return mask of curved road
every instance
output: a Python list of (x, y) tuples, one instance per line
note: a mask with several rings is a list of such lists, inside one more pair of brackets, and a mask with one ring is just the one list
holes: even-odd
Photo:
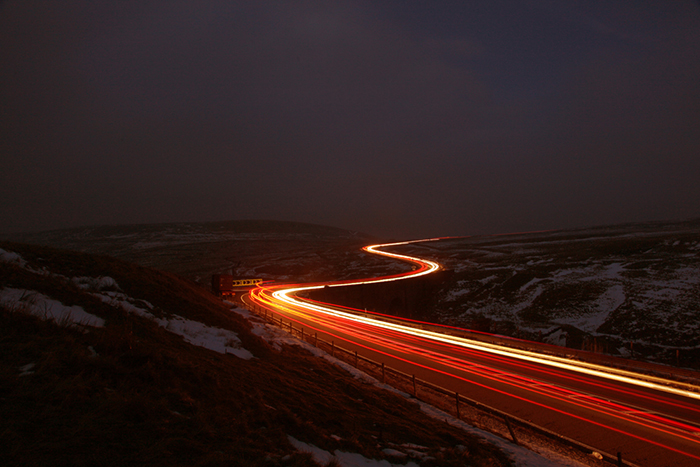
[[(389, 252), (383, 249), (413, 242), (366, 246), (365, 251), (409, 262), (416, 266), (412, 272), (361, 280), (301, 285), (282, 285), (262, 286), (250, 292), (252, 302), (276, 312), (306, 329), (375, 360), (486, 404), (608, 453), (622, 452), (624, 459), (640, 466), (700, 466), (700, 388), (679, 384), (658, 378), (652, 380), (642, 375), (547, 355), (505, 347), (492, 343), (424, 330), (408, 323), (399, 325), (397, 319), (388, 320), (357, 310), (317, 302), (301, 297), (306, 291), (322, 288), (400, 280), (432, 273), (440, 268), (439, 263)], [(428, 239), (419, 242), (440, 240)]]

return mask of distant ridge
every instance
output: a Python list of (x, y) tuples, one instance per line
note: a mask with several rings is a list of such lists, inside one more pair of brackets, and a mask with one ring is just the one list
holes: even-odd
[[(332, 278), (345, 274), (347, 264), (362, 255), (360, 248), (376, 239), (365, 234), (333, 227), (301, 222), (266, 220), (233, 220), (227, 221), (91, 226), (22, 234), (11, 236), (8, 240), (94, 254), (108, 255), (145, 266), (171, 272), (203, 284), (209, 284), (212, 274), (224, 273), (270, 280), (277, 279), (310, 280)], [(345, 252), (353, 252), (351, 260)]]
[(310, 223), (290, 221), (264, 220), (231, 220), (229, 221), (188, 222), (142, 224), (99, 225), (75, 227), (70, 228), (2, 235), (2, 239), (44, 244), (59, 243), (66, 238), (92, 236), (97, 238), (117, 235), (140, 234), (166, 231), (195, 232), (206, 230), (218, 230), (223, 229), (231, 232), (244, 233), (301, 233), (321, 235), (339, 235), (369, 237), (368, 235), (340, 228)]

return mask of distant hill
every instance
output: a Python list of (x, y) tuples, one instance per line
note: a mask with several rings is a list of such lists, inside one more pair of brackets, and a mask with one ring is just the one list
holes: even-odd
[[(14, 235), (5, 239), (19, 242), (50, 246), (78, 251), (108, 255), (146, 266), (174, 273), (207, 286), (212, 274), (227, 273), (249, 278), (258, 277), (268, 280), (306, 281), (353, 277), (352, 265), (357, 262), (364, 271), (371, 271), (372, 267), (387, 268), (387, 262), (361, 252), (360, 248), (376, 239), (364, 234), (331, 227), (295, 222), (250, 220), (242, 221), (87, 227)], [(401, 269), (402, 265), (398, 263), (388, 267)]]
[[(328, 453), (348, 453), (404, 465), (409, 459), (419, 464), (445, 466), (459, 465), (492, 466), (510, 465), (505, 454), (477, 438), (423, 414), (414, 403), (362, 381), (298, 347), (273, 343), (268, 336), (274, 332), (226, 305), (200, 287), (176, 276), (104, 256), (60, 250), (42, 246), (0, 242), (0, 465), (168, 465), (306, 466), (317, 465), (299, 446), (311, 446)], [(127, 230), (114, 235), (133, 235)]]

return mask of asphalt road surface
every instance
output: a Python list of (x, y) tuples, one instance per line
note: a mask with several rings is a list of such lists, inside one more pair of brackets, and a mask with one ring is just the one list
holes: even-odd
[[(678, 385), (669, 381), (651, 381), (646, 376), (622, 373), (617, 370), (586, 365), (582, 363), (469, 339), (419, 329), (414, 325), (396, 325), (396, 320), (374, 319), (366, 314), (334, 305), (321, 304), (300, 297), (307, 290), (327, 286), (339, 286), (359, 281), (347, 281), (342, 283), (274, 286), (261, 287), (251, 292), (249, 300), (274, 312), (312, 333), (377, 361), (525, 420), (608, 453), (621, 452), (625, 460), (641, 466), (700, 466), (700, 388)], [(371, 252), (382, 254), (414, 263), (417, 267), (408, 273), (364, 280), (368, 282), (405, 279), (439, 270), (438, 264), (425, 260), (387, 253), (379, 249), (393, 245), (366, 247)]]

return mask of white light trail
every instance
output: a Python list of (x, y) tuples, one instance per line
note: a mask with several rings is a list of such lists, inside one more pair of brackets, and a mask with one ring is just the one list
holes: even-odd
[(384, 321), (338, 310), (301, 300), (294, 296), (301, 292), (329, 287), (335, 287), (395, 281), (430, 274), (440, 269), (440, 265), (435, 262), (409, 256), (379, 250), (379, 248), (403, 245), (413, 243), (439, 240), (440, 238), (401, 242), (367, 246), (363, 250), (376, 254), (415, 263), (421, 266), (419, 270), (387, 277), (330, 284), (287, 288), (273, 291), (272, 296), (279, 301), (297, 308), (309, 310), (401, 333), (461, 347), (581, 373), (700, 400), (700, 387), (688, 384), (683, 385), (693, 390), (678, 388), (679, 383), (657, 377), (642, 375), (629, 371), (537, 353), (440, 333)]

